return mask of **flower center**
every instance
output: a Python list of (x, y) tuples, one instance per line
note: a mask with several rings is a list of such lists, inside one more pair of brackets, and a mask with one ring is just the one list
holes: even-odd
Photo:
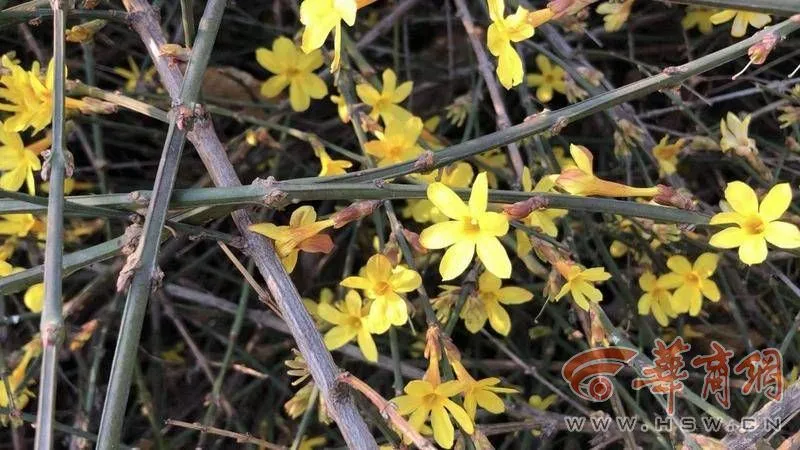
[(756, 235), (764, 232), (766, 225), (759, 215), (753, 215), (746, 219), (742, 226), (742, 227), (748, 234), (752, 234)]
[(696, 285), (700, 283), (700, 279), (698, 275), (694, 272), (689, 272), (685, 274), (685, 281), (689, 284), (694, 284)]
[(290, 79), (294, 78), (300, 74), (300, 72), (297, 68), (291, 67), (286, 70), (285, 76)]
[(391, 292), (391, 287), (389, 283), (385, 281), (382, 281), (375, 284), (373, 289), (377, 295), (384, 295), (390, 292)]
[(478, 219), (470, 216), (466, 216), (462, 219), (463, 225), (463, 231), (465, 234), (472, 235), (480, 233), (480, 228), (479, 224)]
[(355, 329), (361, 329), (362, 325), (362, 319), (358, 317), (350, 317), (348, 320), (348, 326)]

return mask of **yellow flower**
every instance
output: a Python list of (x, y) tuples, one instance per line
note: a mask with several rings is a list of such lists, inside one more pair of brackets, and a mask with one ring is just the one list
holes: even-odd
[(32, 214), (9, 214), (0, 216), (0, 235), (5, 235), (21, 237), (26, 237), (30, 232), (40, 233), (44, 232), (44, 224), (33, 216)]
[(699, 313), (702, 303), (702, 298), (705, 297), (714, 302), (719, 301), (720, 293), (716, 283), (710, 279), (717, 267), (719, 257), (713, 253), (702, 253), (692, 265), (683, 255), (676, 255), (668, 258), (667, 265), (671, 271), (658, 279), (666, 289), (673, 289), (677, 288), (672, 298), (672, 310), (676, 313), (682, 313), (689, 312), (690, 315), (695, 316)]
[(515, 286), (503, 287), (500, 279), (489, 272), (483, 272), (478, 280), (477, 296), (478, 304), (476, 308), (463, 309), (461, 316), (465, 321), (466, 329), (475, 334), (483, 328), (487, 319), (494, 330), (503, 336), (507, 336), (511, 328), (511, 319), (502, 305), (513, 305), (525, 303), (533, 299), (533, 293)]
[(720, 126), (721, 137), (720, 144), (721, 149), (725, 152), (732, 149), (739, 153), (748, 153), (752, 151), (757, 151), (755, 140), (748, 137), (748, 130), (751, 118), (751, 115), (746, 115), (741, 121), (733, 112), (728, 112), (725, 119), (721, 119)]
[[(428, 199), (409, 199), (407, 208), (404, 208), (403, 213), (404, 217), (410, 217), (417, 222), (422, 223), (432, 222), (437, 223), (449, 220), (449, 218), (445, 215)], [(457, 188), (464, 188), (469, 186), (472, 181), (474, 174), (471, 164), (461, 161), (445, 168), (442, 172), (440, 182), (450, 187)], [(436, 182), (436, 173), (424, 175), (419, 175), (418, 178), (429, 183)]]
[(557, 397), (554, 393), (543, 398), (539, 395), (535, 395), (531, 396), (528, 400), (529, 405), (533, 408), (541, 411), (545, 411), (557, 401)]
[(676, 313), (672, 309), (673, 298), (671, 293), (665, 285), (665, 276), (657, 277), (651, 272), (647, 271), (639, 279), (639, 285), (644, 292), (640, 298), (638, 304), (638, 311), (639, 315), (643, 315), (652, 314), (661, 326), (667, 326), (671, 317), (676, 317)]
[[(282, 36), (275, 39), (271, 50), (262, 47), (256, 50), (256, 58), (258, 63), (267, 70), (275, 74), (263, 83), (261, 87), (261, 94), (268, 98), (277, 97), (288, 85), (290, 102), (293, 111), (304, 111), (309, 108), (311, 98), (318, 99), (324, 98), (328, 92), (325, 82), (313, 72), (323, 64), (323, 58), (320, 50), (314, 50), (303, 54), (290, 39)], [(306, 4), (311, 0), (306, 0)]]
[(341, 175), (346, 173), (346, 169), (352, 167), (352, 162), (345, 160), (335, 160), (330, 157), (325, 150), (319, 150), (318, 155), (320, 160), (321, 168), (319, 175), (320, 177), (327, 176)]
[(44, 298), (44, 283), (38, 283), (29, 287), (26, 291), (24, 295), (24, 303), (29, 310), (35, 313), (41, 312), (42, 310)]
[(317, 436), (315, 437), (304, 437), (297, 448), (297, 450), (313, 450), (313, 449), (324, 445), (327, 441), (324, 436)]
[(530, 38), (534, 33), (534, 27), (527, 22), (529, 12), (520, 5), (514, 15), (504, 16), (505, 7), (504, 0), (488, 0), (489, 14), (492, 22), (487, 31), (487, 46), (491, 53), (498, 58), (496, 73), (501, 84), (508, 89), (521, 83), (524, 75), (523, 62), (511, 42), (519, 42)]
[(526, 76), (526, 81), (529, 87), (537, 87), (536, 94), (539, 101), (543, 103), (547, 103), (552, 99), (554, 91), (564, 94), (566, 90), (565, 73), (564, 69), (557, 65), (553, 65), (549, 59), (544, 54), (538, 54), (535, 59), (536, 64), (541, 73), (531, 73)]
[(300, 6), (300, 21), (305, 27), (302, 37), (302, 50), (306, 53), (310, 53), (314, 50), (321, 48), (330, 33), (334, 29), (334, 56), (331, 68), (333, 72), (337, 71), (340, 65), (341, 43), (342, 32), (341, 27), (341, 20), (349, 26), (353, 26), (355, 22), (357, 9), (373, 2), (375, 0), (304, 0)]
[(604, 27), (605, 31), (610, 33), (620, 30), (629, 17), (634, 0), (626, 0), (623, 2), (611, 1), (600, 4), (596, 10), (598, 14), (604, 15)]
[[(4, 127), (6, 131), (21, 132), (29, 127), (33, 128), (33, 133), (36, 134), (50, 124), (52, 117), (52, 90), (54, 82), (54, 64), (51, 59), (45, 77), (41, 75), (39, 62), (35, 61), (32, 65), (30, 70), (26, 71), (7, 56), (3, 55), (0, 62), (7, 73), (0, 77), (0, 98), (6, 102), (0, 104), (0, 110), (14, 114), (5, 121)], [(67, 97), (64, 104), (68, 108), (79, 108), (83, 105), (81, 101)]]
[(656, 146), (652, 150), (654, 156), (658, 162), (659, 166), (659, 172), (662, 177), (668, 175), (675, 173), (678, 160), (678, 155), (683, 148), (685, 141), (684, 139), (679, 139), (675, 142), (669, 145), (669, 136), (665, 135)]
[(732, 10), (728, 9), (716, 13), (710, 17), (711, 24), (718, 25), (727, 22), (733, 19), (734, 21), (731, 31), (732, 37), (740, 37), (744, 36), (747, 30), (748, 24), (757, 29), (763, 28), (766, 25), (771, 22), (771, 18), (768, 14), (739, 10)]
[(152, 66), (142, 74), (139, 67), (132, 57), (128, 56), (127, 61), (129, 65), (129, 70), (122, 67), (115, 67), (113, 70), (114, 73), (120, 76), (125, 80), (124, 91), (131, 92), (135, 91), (140, 81), (141, 82), (149, 85), (154, 83), (154, 77), (156, 73), (156, 67)]
[[(36, 337), (23, 347), (23, 354), (20, 360), (10, 374), (5, 378), (4, 382), (0, 382), (0, 408), (10, 408), (12, 405), (11, 399), (13, 398), (13, 406), (18, 410), (24, 409), (34, 394), (26, 388), (25, 380), (29, 379), (27, 376), (28, 366), (32, 360), (38, 356), (41, 352), (41, 339)], [(0, 414), (0, 425), (6, 425), (8, 421), (8, 416)], [(5, 388), (10, 387), (10, 391)]]
[(296, 264), (299, 251), (314, 253), (328, 253), (333, 247), (333, 243), (329, 235), (319, 233), (325, 229), (333, 225), (333, 221), (329, 219), (316, 222), (316, 213), (312, 206), (302, 206), (292, 213), (289, 226), (279, 226), (269, 223), (254, 224), (249, 227), (250, 231), (264, 235), (275, 241), (275, 248), (287, 272), (292, 272)]
[(402, 83), (398, 86), (396, 74), (390, 69), (386, 69), (382, 74), (382, 91), (380, 92), (369, 83), (361, 83), (356, 86), (356, 92), (360, 100), (371, 107), (369, 115), (372, 119), (376, 119), (380, 116), (386, 125), (393, 120), (403, 123), (411, 116), (411, 113), (397, 104), (402, 102), (411, 94), (413, 87), (413, 82), (409, 81)]
[(443, 280), (450, 280), (462, 274), (470, 264), (477, 249), (477, 255), (488, 271), (501, 278), (510, 278), (512, 267), (509, 258), (498, 237), (505, 235), (508, 230), (508, 220), (503, 214), (487, 211), (488, 201), (488, 184), (485, 172), (481, 172), (475, 179), (468, 206), (450, 188), (441, 183), (431, 183), (427, 189), (427, 197), (440, 211), (452, 220), (435, 224), (423, 230), (420, 236), (420, 244), (429, 249), (440, 249), (448, 247), (440, 263), (439, 270)]
[(713, 9), (691, 6), (686, 11), (685, 15), (681, 22), (682, 27), (687, 30), (697, 27), (700, 32), (704, 34), (710, 34), (713, 28), (713, 24), (710, 19), (718, 11)]
[(726, 249), (739, 248), (738, 254), (741, 261), (749, 265), (761, 263), (767, 258), (767, 242), (784, 249), (800, 248), (800, 231), (796, 225), (778, 220), (787, 211), (792, 199), (792, 192), (789, 183), (778, 184), (769, 191), (759, 205), (755, 192), (745, 183), (736, 181), (728, 184), (725, 191), (725, 199), (734, 211), (718, 213), (710, 219), (710, 224), (737, 224), (713, 235), (708, 243), (713, 246)]
[(356, 291), (350, 290), (346, 295), (344, 302), (334, 306), (327, 303), (318, 304), (318, 314), (323, 320), (336, 325), (324, 335), (324, 340), (327, 348), (333, 350), (341, 347), (356, 338), (362, 353), (368, 361), (376, 362), (378, 357), (377, 348), (367, 325), (368, 307), (362, 304), (362, 299)]
[(454, 436), (454, 428), (451, 420), (451, 416), (465, 432), (471, 434), (474, 430), (473, 422), (465, 410), (449, 398), (463, 392), (463, 382), (454, 380), (443, 383), (433, 383), (423, 380), (413, 380), (406, 385), (404, 389), (405, 394), (395, 398), (392, 401), (401, 415), (410, 415), (409, 420), (411, 427), (420, 431), (430, 415), (434, 439), (439, 446), (449, 449), (453, 446)]
[(556, 180), (557, 185), (572, 195), (589, 196), (593, 195), (609, 197), (630, 197), (640, 196), (649, 197), (658, 194), (658, 188), (638, 188), (604, 180), (594, 175), (593, 170), (593, 155), (586, 147), (572, 144), (569, 149), (577, 167), (564, 168)]
[(369, 259), (365, 268), (364, 276), (351, 276), (343, 280), (340, 284), (345, 287), (363, 290), (366, 297), (374, 300), (370, 307), (367, 322), (372, 333), (381, 334), (388, 330), (391, 325), (400, 326), (406, 323), (408, 319), (408, 312), (406, 302), (399, 294), (411, 292), (419, 287), (422, 281), (420, 276), (417, 272), (402, 265), (393, 266), (389, 258), (381, 254), (376, 254)]
[(384, 166), (407, 161), (417, 158), (424, 150), (416, 143), (422, 130), (423, 124), (420, 117), (412, 116), (406, 119), (391, 119), (386, 122), (386, 126), (384, 132), (376, 131), (375, 134), (378, 139), (367, 142), (364, 146), (366, 153), (375, 156), (378, 160), (378, 166)]
[(337, 106), (337, 112), (340, 118), (343, 123), (349, 123), (350, 119), (349, 113), (348, 109), (347, 104), (343, 96), (332, 95), (328, 98)]
[(595, 267), (587, 269), (582, 268), (576, 264), (571, 264), (564, 262), (558, 262), (556, 265), (558, 272), (567, 280), (553, 300), (558, 300), (568, 293), (570, 293), (577, 306), (584, 310), (589, 311), (589, 302), (599, 303), (602, 299), (602, 292), (594, 286), (594, 283), (606, 281), (611, 278), (611, 275), (605, 271), (603, 267)]
[(459, 361), (453, 360), (451, 363), (459, 381), (463, 383), (464, 409), (471, 419), (475, 419), (478, 406), (492, 414), (502, 414), (505, 410), (505, 406), (498, 393), (516, 393), (517, 389), (498, 387), (502, 380), (494, 377), (476, 380), (470, 375)]
[(33, 172), (41, 169), (41, 163), (37, 155), (51, 144), (49, 136), (25, 148), (19, 133), (5, 130), (4, 127), (0, 127), (0, 171), (6, 172), (0, 176), (0, 188), (10, 191), (16, 191), (26, 184), (29, 195), (35, 195), (35, 181)]

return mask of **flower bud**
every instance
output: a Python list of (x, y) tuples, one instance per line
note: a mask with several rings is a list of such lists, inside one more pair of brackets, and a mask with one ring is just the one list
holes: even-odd
[(377, 207), (381, 204), (381, 200), (368, 200), (356, 202), (333, 214), (330, 218), (333, 221), (335, 230), (349, 223), (367, 216), (373, 213)]
[(107, 25), (107, 20), (95, 19), (82, 24), (76, 25), (66, 31), (65, 36), (66, 41), (76, 43), (84, 43), (93, 39), (94, 35)]
[(425, 248), (420, 242), (420, 234), (416, 233), (405, 228), (402, 228), (403, 235), (413, 251), (420, 255), (424, 255), (428, 253), (428, 249)]
[(515, 219), (520, 220), (524, 219), (533, 211), (546, 208), (548, 204), (548, 200), (540, 195), (534, 195), (528, 199), (509, 205), (504, 205), (503, 208), (505, 214)]
[(657, 185), (658, 193), (652, 198), (655, 202), (661, 205), (674, 207), (687, 210), (696, 210), (696, 205), (692, 198), (688, 193), (677, 190), (669, 186), (661, 185)]

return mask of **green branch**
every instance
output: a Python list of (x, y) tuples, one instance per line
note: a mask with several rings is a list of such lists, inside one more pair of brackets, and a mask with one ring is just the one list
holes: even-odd
[(42, 314), (40, 320), (40, 331), (42, 338), (42, 358), (39, 387), (35, 441), (35, 449), (52, 449), (56, 404), (58, 353), (64, 338), (64, 323), (62, 313), (62, 272), (64, 225), (64, 185), (67, 169), (67, 160), (65, 153), (65, 27), (68, 5), (65, 0), (50, 0), (54, 18), (53, 27), (53, 41), (54, 77), (52, 92), (52, 143), (47, 162), (49, 166), (49, 173), (44, 173), (50, 182), (50, 191), (48, 197), (45, 253), (44, 264), (44, 298)]
[(152, 200), (149, 204), (140, 242), (135, 254), (138, 259), (137, 268), (129, 289), (114, 357), (98, 435), (98, 450), (110, 450), (118, 447), (134, 369), (137, 360), (136, 356), (150, 292), (153, 274), (157, 270), (156, 261), (170, 200), (187, 134), (195, 119), (195, 107), (202, 81), (219, 28), (226, 4), (226, 0), (212, 0), (207, 3), (200, 25), (196, 45), (192, 52), (181, 88), (179, 100), (172, 111), (169, 129), (156, 176)]
[[(317, 184), (295, 184), (287, 182), (273, 182), (226, 188), (203, 188), (175, 190), (169, 204), (170, 208), (185, 208), (207, 206), (230, 206), (252, 204), (280, 207), (293, 203), (323, 200), (394, 200), (426, 198), (426, 185), (385, 184), (379, 187), (371, 184), (345, 183), (328, 184), (323, 191)], [(547, 207), (597, 213), (617, 214), (622, 216), (645, 218), (663, 222), (703, 225), (708, 223), (709, 217), (701, 213), (675, 208), (613, 199), (577, 196), (565, 194), (498, 190), (489, 190), (489, 202), (511, 204), (534, 197), (539, 197), (547, 200)], [(68, 197), (69, 203), (94, 207), (121, 208), (132, 210), (140, 209), (150, 201), (153, 194), (149, 191), (136, 191), (129, 194), (111, 194)], [(42, 213), (45, 207), (15, 200), (0, 200), (0, 214), (17, 213)], [(469, 199), (470, 189), (453, 189), (462, 199)]]

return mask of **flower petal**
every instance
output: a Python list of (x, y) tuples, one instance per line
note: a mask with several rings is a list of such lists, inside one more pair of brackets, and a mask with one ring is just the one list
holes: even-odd
[(431, 410), (431, 424), (435, 441), (442, 447), (448, 449), (452, 447), (454, 438), (454, 428), (450, 419), (443, 407), (433, 407)]
[(357, 338), (358, 344), (363, 354), (368, 361), (375, 362), (378, 360), (378, 354), (376, 346), (374, 341), (370, 333), (363, 327), (357, 334)]
[(460, 221), (447, 221), (432, 225), (422, 231), (420, 235), (420, 242), (426, 249), (439, 249), (448, 247), (461, 238), (463, 226)]
[(459, 220), (469, 215), (469, 209), (453, 190), (442, 183), (436, 182), (429, 185), (427, 189), (427, 197), (443, 214), (452, 219)]
[(281, 60), (271, 51), (265, 48), (258, 48), (256, 51), (256, 59), (259, 64), (267, 70), (275, 74), (283, 73), (285, 69), (285, 63)]
[(771, 222), (779, 219), (786, 211), (789, 207), (792, 199), (792, 192), (789, 183), (782, 183), (772, 187), (760, 203), (759, 214), (764, 222)]
[(261, 86), (260, 92), (263, 97), (270, 98), (277, 96), (290, 84), (288, 78), (283, 75), (275, 75), (266, 80)]
[(704, 277), (708, 277), (716, 271), (719, 259), (719, 257), (717, 254), (709, 252), (705, 252), (698, 257), (695, 261), (693, 266), (693, 270), (697, 273)]
[(346, 326), (336, 326), (327, 332), (324, 337), (324, 341), (326, 346), (329, 350), (333, 350), (342, 347), (351, 341), (357, 335), (357, 331), (354, 328)]
[(570, 153), (578, 168), (583, 172), (589, 174), (593, 174), (593, 155), (586, 147), (578, 145), (572, 144), (570, 146)]
[(761, 263), (766, 260), (767, 254), (768, 252), (766, 240), (760, 236), (749, 236), (741, 245), (739, 248), (739, 256), (741, 261), (749, 265)]
[(479, 291), (484, 292), (495, 292), (499, 291), (502, 285), (502, 281), (497, 277), (490, 272), (484, 271), (480, 276), (478, 280), (478, 285)]
[(506, 310), (496, 302), (492, 302), (486, 305), (487, 314), (490, 324), (495, 331), (504, 336), (507, 336), (511, 328), (511, 320)]
[(502, 214), (494, 212), (485, 212), (478, 217), (479, 225), (481, 232), (493, 236), (503, 236), (508, 232), (509, 226), (508, 220), (506, 216)]
[(667, 265), (670, 270), (678, 274), (684, 274), (692, 271), (692, 266), (686, 257), (680, 255), (676, 255), (668, 258)]
[(303, 85), (297, 80), (290, 83), (289, 98), (290, 96), (290, 104), (293, 110), (299, 112), (306, 111), (310, 105), (310, 96), (304, 89)]
[(725, 197), (729, 204), (730, 204), (734, 211), (746, 216), (758, 213), (758, 201), (754, 190), (744, 183), (739, 181), (735, 181), (728, 184), (725, 190)]
[(512, 270), (512, 266), (509, 258), (502, 244), (496, 237), (480, 236), (476, 243), (478, 257), (484, 265), (486, 269), (496, 276), (503, 279), (510, 278)]
[(472, 217), (477, 218), (481, 217), (486, 210), (488, 203), (488, 184), (486, 172), (480, 172), (476, 178), (473, 184), (469, 201), (469, 210)]
[(400, 293), (410, 292), (416, 289), (421, 285), (422, 281), (419, 273), (404, 266), (399, 266), (394, 269), (389, 281), (389, 283), (393, 290)]
[(474, 425), (472, 421), (463, 409), (453, 401), (448, 399), (449, 400), (445, 400), (444, 405), (459, 425), (463, 430), (470, 434), (474, 432)]
[(506, 287), (499, 290), (499, 301), (504, 304), (509, 305), (519, 304), (527, 302), (533, 299), (533, 294), (527, 290), (519, 287), (512, 287)]
[(505, 406), (502, 399), (499, 396), (492, 392), (487, 390), (479, 390), (475, 395), (479, 405), (484, 409), (493, 414), (499, 414), (505, 411)]
[(349, 288), (356, 289), (366, 290), (371, 288), (372, 284), (367, 278), (356, 276), (350, 276), (341, 281), (340, 284), (341, 286)]
[[(475, 253), (475, 244), (471, 242), (462, 240), (451, 246), (445, 253), (440, 263), (439, 270), (443, 280), (445, 281), (453, 279), (457, 277), (463, 273), (471, 263)], [(506, 254), (506, 259), (508, 258)]]
[(324, 320), (328, 322), (336, 325), (340, 325), (344, 324), (348, 321), (348, 317), (340, 311), (331, 305), (327, 303), (319, 303), (317, 307), (317, 315)]
[(366, 265), (366, 278), (373, 283), (388, 281), (391, 275), (393, 267), (391, 262), (388, 257), (380, 253), (370, 257)]
[(701, 291), (704, 296), (713, 302), (720, 301), (721, 295), (718, 287), (714, 281), (707, 279), (701, 281)]
[(727, 249), (738, 247), (743, 243), (747, 236), (744, 230), (738, 227), (731, 227), (714, 234), (709, 240), (709, 244), (715, 247)]
[(785, 249), (792, 249), (800, 247), (800, 231), (796, 225), (780, 221), (774, 221), (767, 224), (764, 235), (764, 237), (768, 242), (777, 247)]

